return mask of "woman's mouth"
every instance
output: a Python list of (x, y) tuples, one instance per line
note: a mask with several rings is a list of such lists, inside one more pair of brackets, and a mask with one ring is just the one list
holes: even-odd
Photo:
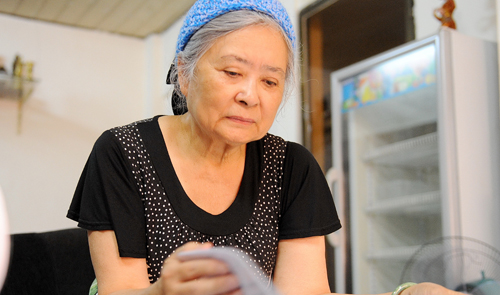
[(256, 122), (253, 119), (247, 118), (236, 116), (228, 116), (230, 117), (226, 117), (230, 120), (237, 123), (248, 124), (252, 124)]

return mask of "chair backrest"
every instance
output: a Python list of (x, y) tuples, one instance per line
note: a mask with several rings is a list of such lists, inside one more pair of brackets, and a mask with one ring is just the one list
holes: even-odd
[(0, 290), (1, 290), (5, 279), (8, 267), (10, 254), (10, 238), (7, 213), (5, 201), (2, 190), (0, 186)]
[(90, 257), (86, 230), (78, 228), (73, 228), (48, 232), (15, 234), (11, 235), (11, 256), (9, 268), (5, 282), (0, 295), (48, 294), (55, 295), (87, 295), (90, 285), (95, 277)]

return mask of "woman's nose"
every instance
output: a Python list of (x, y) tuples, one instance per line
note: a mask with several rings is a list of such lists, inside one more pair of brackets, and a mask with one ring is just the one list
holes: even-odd
[(258, 94), (256, 82), (248, 80), (243, 83), (241, 88), (236, 97), (236, 101), (243, 105), (251, 107), (257, 105), (259, 100), (258, 99)]

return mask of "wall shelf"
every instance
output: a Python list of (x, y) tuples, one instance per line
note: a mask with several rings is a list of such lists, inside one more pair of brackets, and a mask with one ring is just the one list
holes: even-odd
[(24, 104), (28, 99), (32, 93), (37, 82), (36, 80), (23, 78), (4, 74), (0, 74), (0, 99), (8, 99), (12, 100), (17, 101), (18, 105), (17, 126), (17, 132), (21, 134), (22, 124), (22, 120), (23, 108)]

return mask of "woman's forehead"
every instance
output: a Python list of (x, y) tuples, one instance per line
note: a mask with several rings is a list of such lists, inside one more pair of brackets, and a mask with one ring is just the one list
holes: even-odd
[[(254, 62), (236, 54), (229, 54), (219, 57), (220, 61), (229, 63), (232, 62), (236, 62), (251, 67), (256, 66)], [(285, 76), (285, 69), (279, 66), (268, 64), (259, 65), (261, 70), (276, 73)]]
[(269, 26), (253, 25), (220, 37), (213, 43), (206, 53), (217, 60), (218, 63), (239, 63), (248, 66), (257, 66), (262, 70), (279, 73), (285, 73), (288, 59), (288, 48), (284, 38), (278, 30)]

